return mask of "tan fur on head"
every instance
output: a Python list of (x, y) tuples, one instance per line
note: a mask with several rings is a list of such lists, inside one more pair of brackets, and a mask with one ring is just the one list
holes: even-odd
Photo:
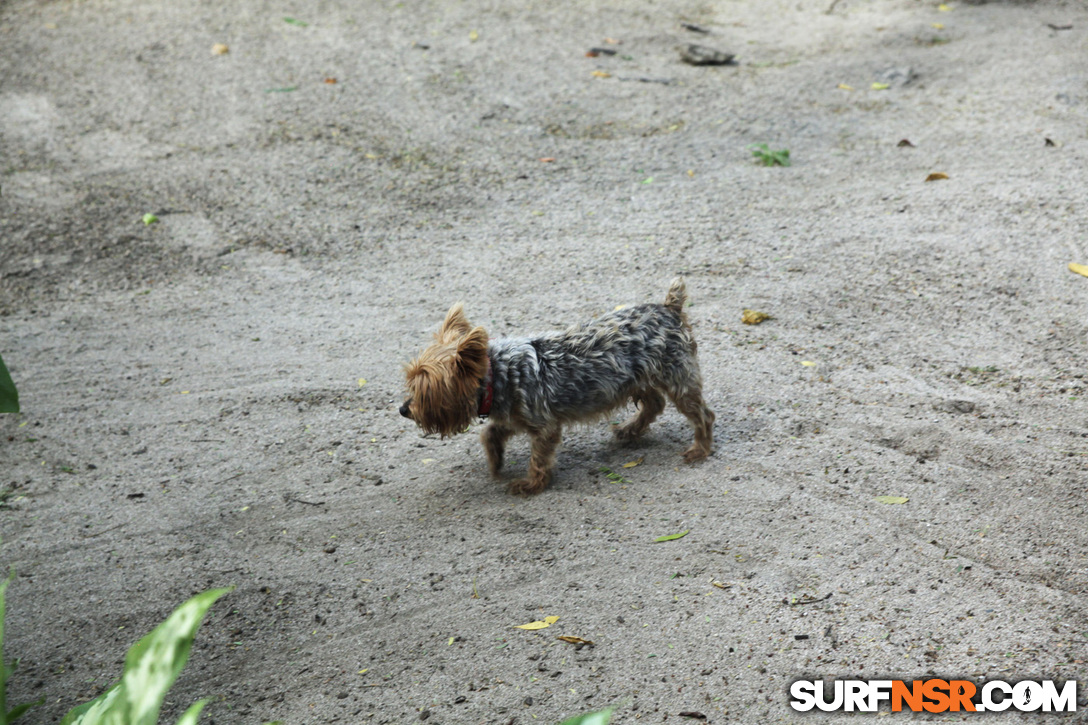
[(435, 336), (437, 341), (450, 341), (461, 335), (467, 334), (471, 327), (463, 311), (463, 303), (458, 302), (451, 306), (439, 331)]
[(478, 394), (488, 366), (488, 335), (482, 327), (472, 327), (463, 313), (462, 305), (458, 303), (451, 308), (435, 338), (435, 342), (406, 367), (406, 378), (410, 399), (407, 403), (411, 418), (426, 432), (439, 434), (443, 437), (455, 435), (465, 430), (477, 414), (479, 404)]

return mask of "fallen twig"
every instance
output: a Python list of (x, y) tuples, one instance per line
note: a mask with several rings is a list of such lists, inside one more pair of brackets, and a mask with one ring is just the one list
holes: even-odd
[(84, 538), (93, 538), (108, 532), (124, 526), (127, 522), (123, 522), (116, 525), (100, 531), (90, 534), (84, 535)]
[(289, 503), (292, 502), (313, 506), (321, 506), (325, 505), (325, 502), (313, 502), (307, 501), (291, 496), (285, 496), (285, 502)]
[(821, 602), (831, 598), (834, 593), (829, 593), (825, 596), (820, 598), (803, 600), (792, 601), (792, 602), (784, 598), (781, 603), (791, 606), (798, 606)]

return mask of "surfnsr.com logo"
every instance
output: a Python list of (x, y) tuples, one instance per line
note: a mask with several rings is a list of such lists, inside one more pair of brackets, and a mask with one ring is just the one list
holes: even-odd
[(969, 680), (926, 679), (909, 681), (897, 680), (836, 680), (827, 684), (822, 680), (797, 680), (790, 687), (790, 705), (795, 711), (806, 712), (815, 709), (823, 711), (876, 712), (885, 703), (889, 703), (891, 712), (999, 712), (1009, 710), (1024, 712), (1076, 712), (1077, 682), (1072, 680), (1065, 681), (1060, 688), (1053, 680), (1009, 682), (994, 680), (977, 685)]

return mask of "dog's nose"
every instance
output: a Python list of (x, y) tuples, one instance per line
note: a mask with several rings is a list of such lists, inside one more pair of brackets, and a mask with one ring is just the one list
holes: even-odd
[(406, 401), (400, 408), (399, 411), (402, 416), (407, 418), (411, 418), (410, 411), (410, 401)]

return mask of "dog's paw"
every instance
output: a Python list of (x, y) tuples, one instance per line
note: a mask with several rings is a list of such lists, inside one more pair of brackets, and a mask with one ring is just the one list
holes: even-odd
[(683, 453), (683, 459), (685, 463), (691, 464), (704, 459), (709, 456), (710, 451), (698, 445), (693, 445)]
[(513, 481), (509, 484), (508, 489), (509, 493), (515, 495), (529, 496), (539, 494), (546, 486), (548, 481), (534, 481), (531, 479), (526, 478)]
[(619, 440), (625, 442), (630, 442), (635, 440), (642, 436), (646, 429), (642, 426), (638, 425), (633, 421), (628, 421), (626, 423), (614, 426), (612, 430), (615, 437)]

